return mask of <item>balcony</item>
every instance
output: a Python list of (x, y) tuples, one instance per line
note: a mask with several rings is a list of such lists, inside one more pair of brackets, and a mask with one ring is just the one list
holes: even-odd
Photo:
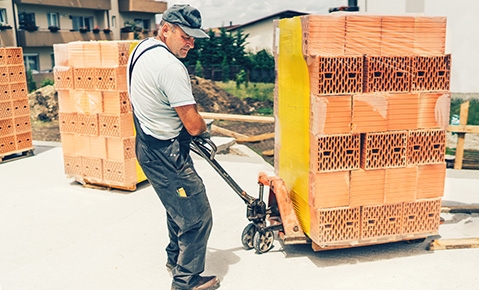
[(162, 1), (146, 0), (118, 0), (119, 6), (119, 12), (135, 12), (158, 13), (162, 13), (167, 10), (167, 2)]
[(140, 32), (121, 32), (121, 40), (139, 40), (147, 38), (157, 36), (152, 32), (146, 32), (148, 33)]
[(22, 31), (18, 31), (18, 46), (27, 47), (50, 47), (54, 44), (61, 43), (66, 43), (74, 41), (106, 40), (113, 40), (113, 32), (105, 33), (102, 30), (98, 33), (89, 32), (69, 31), (68, 30), (55, 32), (51, 32), (48, 30), (39, 30), (34, 32)]
[(111, 4), (110, 0), (74, 0), (76, 1), (68, 0), (44, 0), (40, 1), (36, 0), (14, 0), (17, 5), (25, 4), (29, 4), (55, 6), (61, 7), (78, 8), (83, 8), (101, 10), (111, 10)]
[(2, 47), (15, 46), (16, 46), (14, 38), (14, 31), (15, 30), (11, 29), (0, 30), (0, 44)]

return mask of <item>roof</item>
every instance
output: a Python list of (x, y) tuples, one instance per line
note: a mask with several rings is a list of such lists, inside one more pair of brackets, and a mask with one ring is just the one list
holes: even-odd
[(237, 29), (252, 25), (256, 23), (271, 19), (279, 19), (295, 17), (296, 16), (307, 15), (310, 13), (301, 12), (290, 10), (285, 10), (268, 16), (251, 21), (241, 25), (235, 25), (228, 28), (226, 30), (233, 31)]

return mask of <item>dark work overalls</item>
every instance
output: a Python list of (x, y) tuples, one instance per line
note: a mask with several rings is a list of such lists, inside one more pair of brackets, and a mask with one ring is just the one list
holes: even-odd
[[(184, 127), (176, 138), (168, 140), (160, 140), (144, 133), (134, 113), (133, 115), (136, 132), (136, 155), (139, 163), (150, 183), (158, 195), (166, 210), (169, 235), (170, 242), (166, 249), (168, 259), (167, 263), (176, 266), (172, 271), (173, 278), (172, 289), (188, 289), (196, 285), (200, 274), (204, 271), (207, 241), (209, 237), (212, 225), (212, 215), (204, 184), (194, 168), (189, 146), (191, 137)], [(130, 83), (134, 65), (141, 54), (135, 59), (135, 53), (133, 53), (130, 68)]]

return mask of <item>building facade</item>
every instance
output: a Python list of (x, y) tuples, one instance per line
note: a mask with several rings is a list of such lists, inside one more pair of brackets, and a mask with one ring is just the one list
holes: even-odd
[(72, 41), (140, 39), (146, 37), (152, 36), (156, 27), (155, 15), (164, 12), (167, 8), (167, 3), (162, 1), (146, 0), (80, 0), (76, 1), (62, 0), (15, 0), (11, 1), (0, 1), (0, 38), (1, 46), (18, 46), (23, 48), (25, 66), (26, 70), (39, 71), (49, 71), (54, 67), (53, 44), (60, 43), (67, 43)]

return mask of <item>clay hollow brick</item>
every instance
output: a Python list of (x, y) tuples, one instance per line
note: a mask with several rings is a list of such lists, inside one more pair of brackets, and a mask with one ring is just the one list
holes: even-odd
[(5, 48), (0, 48), (0, 66), (5, 66), (6, 64), (6, 53)]
[(359, 170), (351, 171), (350, 190), (350, 207), (362, 206), (367, 205), (379, 205), (384, 203), (385, 175), (385, 169), (373, 170)]
[(74, 88), (77, 90), (96, 90), (97, 86), (96, 72), (95, 68), (89, 67), (91, 68), (75, 68), (73, 69), (74, 79)]
[(8, 84), (0, 84), (0, 102), (4, 101), (8, 101), (12, 99), (10, 91), (10, 85)]
[(423, 165), (419, 165), (418, 168), (417, 193), (416, 196), (417, 199), (423, 199), (443, 197), (444, 193), (445, 182), (446, 168), (446, 162), (441, 164)]
[(325, 172), (340, 171), (358, 169), (360, 164), (360, 134), (338, 134), (336, 135), (317, 136), (315, 141), (312, 145), (312, 168), (319, 172)]
[(412, 57), (412, 69), (411, 90), (420, 92), (441, 91), (449, 91), (450, 87), (450, 67), (451, 55), (444, 55), (442, 56), (416, 56)]
[(78, 114), (77, 117), (77, 123), (76, 132), (82, 135), (97, 136), (98, 136), (99, 132), (98, 114), (89, 115), (83, 114)]
[(403, 225), (403, 234), (415, 234), (435, 232), (438, 230), (440, 221), (441, 199), (429, 199), (425, 200), (419, 200), (415, 202), (406, 203), (404, 204)]
[(99, 182), (101, 182), (103, 178), (103, 164), (102, 159), (96, 158), (82, 157), (81, 160), (81, 175), (86, 178), (89, 179)]
[(352, 96), (313, 96), (311, 118), (312, 116), (310, 123), (311, 133), (315, 135), (320, 134), (333, 134), (350, 133), (351, 131), (352, 110), (351, 106)]
[(15, 135), (9, 135), (7, 136), (0, 136), (0, 154), (6, 154), (10, 152), (12, 152), (16, 150), (16, 142)]
[(103, 103), (103, 114), (117, 115), (124, 114), (132, 112), (132, 109), (129, 97), (127, 91), (102, 91)]
[(349, 206), (350, 176), (349, 171), (342, 171), (340, 172), (336, 172), (320, 173), (310, 172), (310, 178), (313, 178), (310, 182), (310, 192), (311, 196), (310, 205), (312, 205), (313, 209), (331, 208), (338, 207)]
[(406, 154), (407, 146), (407, 131), (394, 131), (390, 132), (366, 133), (362, 135), (361, 164), (361, 168), (366, 169), (394, 168), (395, 167), (405, 167), (407, 162)]
[(26, 78), (25, 69), (23, 63), (22, 64), (16, 65), (12, 65), (8, 66), (8, 75), (9, 83), (15, 83), (22, 82), (26, 82)]
[(22, 48), (20, 47), (7, 47), (6, 49), (5, 47), (5, 52), (6, 64), (9, 65), (23, 65), (23, 55)]
[(311, 72), (310, 76), (311, 80), (311, 93), (316, 94), (327, 95), (344, 94), (361, 93), (363, 84), (363, 56), (321, 56), (316, 59), (311, 68)]
[(85, 114), (89, 115), (90, 114), (97, 114), (102, 113), (103, 109), (102, 95), (100, 91), (78, 90), (74, 90), (70, 92), (71, 101), (74, 107), (74, 111)]
[(0, 137), (1, 137), (14, 134), (15, 132), (14, 120), (11, 118), (7, 118), (9, 119), (0, 119)]
[(118, 116), (101, 114), (99, 116), (100, 135), (107, 137), (118, 137), (122, 138), (125, 137), (130, 137), (134, 136), (133, 120), (132, 113), (119, 115)]
[(408, 156), (408, 164), (413, 165), (436, 164), (445, 162), (446, 135), (444, 130), (440, 129), (423, 129), (419, 130), (413, 130), (409, 132), (407, 156)]
[(388, 123), (387, 127), (389, 131), (402, 130), (412, 130), (418, 128), (419, 100), (419, 94), (388, 94)]
[(119, 91), (123, 91), (127, 90), (126, 71), (126, 67), (117, 67), (115, 68), (96, 68), (95, 71), (96, 84), (96, 88), (100, 90)]
[(365, 92), (406, 92), (410, 91), (411, 80), (410, 67), (411, 66), (410, 57), (404, 56), (366, 56), (365, 59), (364, 71), (365, 79)]
[(0, 66), (0, 84), (8, 84), (10, 82), (9, 78), (8, 67), (6, 66)]
[(103, 177), (105, 181), (114, 185), (127, 186), (135, 185), (137, 182), (136, 159), (132, 159), (122, 162), (112, 161), (108, 160), (104, 160), (104, 172)]
[(410, 202), (415, 201), (416, 197), (417, 187), (417, 178), (418, 172), (416, 166), (410, 166), (412, 167), (394, 168), (390, 169), (386, 169), (385, 182), (385, 203), (387, 204), (405, 202)]
[(451, 96), (450, 92), (442, 92), (440, 93), (419, 93), (419, 98), (418, 128), (430, 129), (431, 128), (441, 128), (446, 130), (449, 125), (449, 121), (450, 107)]
[(18, 116), (29, 115), (30, 113), (28, 101), (28, 99), (23, 99), (19, 100), (14, 100), (12, 103), (13, 113), (15, 117)]
[(316, 220), (312, 220), (311, 227), (317, 227), (317, 235), (311, 237), (314, 242), (319, 245), (336, 242), (341, 242), (358, 240), (360, 237), (360, 231), (361, 227), (360, 220), (360, 208), (341, 208), (316, 210)]
[(5, 102), (0, 102), (0, 119), (11, 118), (13, 117), (13, 111), (12, 102), (10, 101), (3, 101)]
[(403, 203), (399, 203), (395, 204), (367, 206), (362, 207), (361, 214), (361, 239), (379, 238), (397, 235), (401, 235), (402, 230)]
[(123, 66), (127, 64), (129, 55), (130, 43), (128, 42), (122, 42), (109, 41), (100, 43), (101, 53), (101, 61), (102, 67), (108, 67)]
[(59, 124), (60, 132), (63, 133), (75, 133), (77, 132), (78, 114), (76, 113), (59, 113)]
[(96, 158), (107, 159), (107, 155), (106, 138), (101, 136), (90, 136), (90, 156)]
[(64, 160), (64, 166), (65, 174), (71, 176), (76, 176), (80, 177), (82, 173), (82, 165), (81, 160), (83, 159), (79, 156), (73, 156), (64, 154), (63, 158)]
[(31, 131), (31, 124), (30, 117), (28, 114), (27, 116), (23, 116), (14, 118), (15, 133), (17, 134)]
[(107, 158), (108, 160), (119, 161), (123, 161), (136, 158), (135, 151), (135, 137), (128, 138), (106, 138)]
[(33, 147), (32, 140), (32, 135), (31, 130), (30, 132), (22, 133), (16, 135), (16, 146), (17, 150), (20, 150)]
[(73, 68), (69, 67), (63, 67), (55, 66), (54, 70), (55, 88), (58, 90), (66, 90), (73, 89), (74, 85)]
[(22, 83), (11, 83), (9, 87), (12, 99), (26, 99), (28, 95), (27, 84), (24, 82), (20, 82)]
[(352, 133), (382, 132), (388, 129), (388, 94), (360, 94), (353, 96), (352, 115), (352, 123), (351, 127)]

